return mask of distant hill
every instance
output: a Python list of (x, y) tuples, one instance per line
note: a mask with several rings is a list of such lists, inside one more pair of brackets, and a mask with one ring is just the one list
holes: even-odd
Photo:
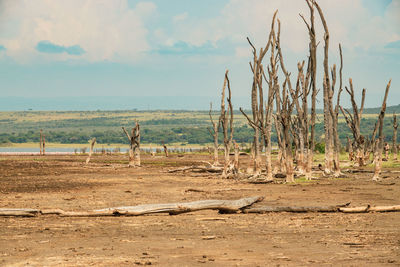
[[(397, 105), (393, 106), (388, 106), (386, 109), (386, 115), (390, 115), (394, 113), (399, 115), (400, 111), (400, 104)], [(363, 114), (379, 114), (381, 107), (376, 107), (374, 108), (364, 108)], [(323, 109), (317, 109), (317, 114), (323, 114)], [(346, 107), (348, 108), (351, 113), (352, 111), (351, 107)]]

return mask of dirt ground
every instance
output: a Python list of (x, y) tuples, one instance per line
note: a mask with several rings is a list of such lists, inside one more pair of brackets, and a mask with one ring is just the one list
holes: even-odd
[[(322, 266), (327, 265), (350, 266), (373, 266), (400, 265), (400, 212), (357, 214), (328, 213), (219, 214), (215, 211), (201, 211), (174, 216), (166, 215), (155, 215), (132, 217), (111, 217), (69, 218), (54, 216), (41, 216), (30, 218), (0, 217), (0, 266), (124, 266), (147, 265), (170, 266)], [(234, 199), (251, 196), (264, 196), (266, 200), (254, 206), (271, 205), (331, 205), (351, 202), (351, 206), (362, 205), (387, 205), (400, 204), (400, 170), (386, 170), (383, 181), (378, 183), (371, 182), (372, 172), (345, 173), (347, 177), (338, 179), (321, 177), (311, 182), (299, 181), (295, 184), (283, 184), (281, 178), (272, 184), (254, 184), (243, 180), (221, 179), (214, 175), (187, 173), (166, 173), (170, 169), (198, 164), (203, 160), (209, 160), (209, 155), (187, 155), (180, 157), (174, 155), (169, 158), (142, 156), (143, 167), (128, 169), (126, 155), (96, 155), (88, 166), (84, 165), (85, 156), (66, 156), (0, 156), (0, 207), (19, 208), (59, 208), (69, 211), (87, 210), (110, 207), (154, 203), (182, 202), (209, 199)], [(241, 161), (246, 165), (247, 156), (243, 156)]]

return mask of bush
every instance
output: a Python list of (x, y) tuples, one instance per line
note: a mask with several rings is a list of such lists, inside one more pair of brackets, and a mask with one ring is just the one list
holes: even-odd
[(322, 153), (320, 154), (325, 153), (325, 143), (316, 143), (315, 146), (315, 152)]

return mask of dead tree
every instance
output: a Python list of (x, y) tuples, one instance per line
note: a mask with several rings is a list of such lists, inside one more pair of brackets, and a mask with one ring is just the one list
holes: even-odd
[(140, 158), (140, 126), (137, 120), (134, 128), (132, 128), (131, 134), (130, 136), (128, 132), (127, 131), (123, 126), (122, 128), (130, 142), (129, 157), (129, 166), (131, 167), (139, 166), (141, 165)]
[(335, 108), (333, 110), (332, 100), (335, 88), (336, 80), (336, 66), (334, 65), (331, 71), (332, 79), (332, 86), (329, 92), (330, 108), (330, 112), (332, 124), (333, 154), (333, 173), (335, 177), (339, 177), (342, 174), (340, 168), (340, 162), (339, 158), (340, 154), (340, 142), (338, 132), (338, 121), (340, 102), (340, 97), (343, 90), (342, 81), (343, 60), (342, 53), (342, 49), (339, 43), (340, 59), (340, 63), (339, 78), (340, 82), (339, 89), (337, 95), (337, 99)]
[(93, 151), (94, 146), (96, 142), (96, 138), (91, 138), (93, 139), (89, 140), (90, 145), (90, 149), (88, 157), (86, 160), (86, 164), (88, 164), (90, 161)]
[(40, 131), (40, 155), (43, 155), (43, 133), (41, 128)]
[(393, 129), (392, 146), (393, 160), (397, 161), (398, 148), (397, 147), (397, 132), (398, 126), (396, 114), (393, 114)]
[(389, 157), (390, 146), (389, 145), (387, 142), (385, 142), (384, 147), (385, 157), (385, 161), (388, 161)]
[(310, 12), (310, 21), (309, 23), (305, 20), (304, 16), (300, 15), (305, 23), (307, 27), (309, 35), (310, 40), (309, 47), (309, 65), (308, 72), (310, 76), (310, 90), (312, 90), (311, 101), (311, 115), (309, 123), (310, 127), (310, 135), (308, 144), (307, 161), (306, 172), (306, 176), (309, 180), (311, 178), (312, 172), (313, 157), (315, 148), (315, 133), (316, 111), (316, 99), (318, 91), (316, 85), (317, 63), (317, 45), (315, 27), (315, 16), (314, 14), (315, 10), (314, 8), (315, 4), (314, 0), (305, 0), (309, 8)]
[(378, 133), (377, 148), (374, 154), (374, 163), (375, 161), (374, 175), (372, 179), (373, 181), (377, 181), (381, 179), (380, 176), (381, 171), (382, 167), (382, 153), (384, 140), (383, 131), (383, 125), (386, 108), (386, 104), (387, 98), (391, 83), (391, 79), (387, 85), (380, 113), (378, 119), (379, 131)]
[[(291, 121), (291, 117), (295, 103), (298, 101), (300, 91), (300, 87), (298, 87), (294, 90), (291, 83), (290, 74), (286, 69), (284, 63), (282, 52), (280, 44), (280, 22), (278, 18), (277, 47), (281, 69), (285, 76), (285, 80), (282, 87), (282, 94), (276, 94), (276, 102), (279, 103), (280, 108), (276, 110), (276, 115), (281, 127), (284, 147), (283, 150), (285, 160), (286, 176), (286, 182), (295, 182), (294, 178), (293, 161), (292, 148), (292, 144), (290, 136)], [(291, 101), (289, 95), (293, 96)], [(298, 77), (299, 80), (300, 73)], [(288, 88), (287, 90), (286, 85)]]
[(165, 141), (162, 141), (162, 145), (164, 150), (165, 157), (168, 157), (168, 149), (164, 142)]
[(218, 139), (218, 134), (220, 125), (220, 121), (218, 119), (218, 122), (215, 122), (212, 117), (212, 103), (210, 103), (210, 109), (209, 114), (210, 120), (212, 124), (212, 132), (209, 127), (208, 129), (210, 133), (213, 137), (214, 141), (214, 161), (213, 165), (215, 166), (219, 165), (218, 154), (218, 146), (219, 148)]
[(234, 145), (234, 156), (233, 171), (235, 175), (239, 174), (240, 173), (239, 158), (240, 151), (239, 146), (236, 141), (233, 141)]
[(276, 115), (281, 126), (283, 134), (283, 138), (285, 146), (283, 151), (285, 160), (286, 178), (286, 182), (290, 183), (295, 182), (294, 177), (293, 159), (292, 150), (292, 144), (290, 136), (291, 119), (290, 119), (294, 106), (294, 102), (290, 100), (288, 90), (285, 85), (289, 83), (290, 77), (286, 77), (288, 78), (283, 82), (282, 91), (281, 110)]
[(324, 170), (326, 174), (331, 174), (333, 169), (333, 145), (334, 147), (333, 138), (333, 125), (331, 113), (332, 107), (332, 100), (333, 94), (331, 90), (331, 83), (330, 78), (328, 56), (329, 58), (329, 40), (330, 36), (327, 24), (321, 8), (320, 7), (317, 2), (314, 1), (314, 4), (319, 14), (324, 30), (324, 56), (323, 67), (324, 71), (323, 84), (323, 92), (324, 114), (324, 119), (325, 141), (325, 170)]
[(365, 164), (364, 160), (365, 156), (364, 152), (365, 144), (365, 138), (360, 132), (360, 125), (365, 99), (365, 89), (363, 89), (362, 94), (361, 106), (359, 110), (355, 100), (353, 85), (351, 77), (349, 80), (350, 89), (346, 86), (345, 88), (350, 96), (353, 111), (353, 115), (346, 109), (340, 106), (341, 111), (345, 119), (347, 124), (351, 131), (353, 135), (355, 148), (355, 157), (359, 167), (366, 165)]
[[(229, 173), (233, 167), (231, 167), (230, 158), (230, 149), (232, 144), (234, 128), (233, 127), (233, 108), (231, 99), (231, 95), (230, 82), (228, 76), (228, 69), (225, 73), (224, 83), (223, 85), (221, 97), (221, 112), (219, 120), (222, 128), (224, 140), (224, 166), (222, 176), (223, 178), (227, 178)], [(227, 110), (225, 107), (225, 91), (226, 87), (228, 90), (228, 95), (226, 99), (227, 103)]]
[(347, 137), (347, 144), (348, 148), (349, 158), (350, 161), (354, 161), (355, 160), (354, 156), (353, 145), (351, 139), (350, 141), (350, 137)]
[[(264, 72), (262, 62), (270, 47), (274, 46), (272, 39), (274, 35), (274, 25), (277, 12), (275, 10), (271, 25), (271, 29), (267, 43), (265, 47), (260, 49), (259, 54), (249, 38), (247, 39), (252, 49), (253, 57), (253, 63), (250, 63), (250, 67), (253, 74), (251, 97), (252, 115), (252, 120), (247, 116), (242, 109), (240, 109), (243, 114), (248, 119), (249, 125), (254, 129), (254, 165), (253, 172), (254, 176), (259, 176), (261, 173), (261, 162), (260, 139), (260, 131), (264, 138), (265, 144), (267, 147), (267, 155), (270, 150), (270, 138), (272, 115), (272, 102), (268, 99), (268, 104), (265, 108), (266, 114), (264, 118), (263, 82)], [(267, 156), (267, 177), (271, 176), (269, 179), (272, 179), (271, 162), (271, 158)], [(276, 65), (276, 60), (272, 53), (271, 64)], [(269, 71), (275, 72), (276, 67), (274, 65)], [(272, 83), (276, 82), (274, 77), (273, 77)], [(270, 93), (268, 93), (268, 97), (270, 99)], [(270, 86), (270, 90), (274, 90)]]
[[(259, 137), (259, 133), (261, 132), (264, 141), (266, 158), (266, 180), (272, 180), (273, 178), (271, 150), (272, 151), (271, 137), (272, 125), (273, 103), (275, 92), (278, 86), (278, 79), (277, 72), (278, 68), (277, 63), (277, 56), (275, 53), (276, 45), (275, 22), (277, 11), (276, 11), (273, 16), (269, 38), (265, 47), (261, 49), (257, 57), (257, 50), (248, 38), (247, 39), (252, 48), (253, 58), (253, 64), (249, 63), (253, 74), (252, 99), (252, 108), (253, 116), (252, 120), (241, 108), (240, 110), (247, 119), (250, 125), (254, 130), (254, 148), (255, 153), (254, 162), (254, 176), (259, 176), (261, 173), (261, 161)], [(267, 69), (269, 79), (266, 77), (263, 66), (262, 61), (271, 46), (270, 64)], [(264, 100), (263, 77), (268, 85), (268, 91), (267, 100), (264, 104)]]

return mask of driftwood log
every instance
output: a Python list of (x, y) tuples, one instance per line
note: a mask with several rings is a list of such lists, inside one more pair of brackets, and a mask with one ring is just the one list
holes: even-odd
[(246, 214), (253, 213), (263, 214), (273, 212), (288, 212), (295, 213), (318, 212), (364, 213), (375, 212), (396, 212), (400, 211), (400, 205), (382, 206), (370, 206), (370, 205), (355, 207), (349, 207), (349, 203), (341, 205), (319, 206), (265, 206), (252, 208), (251, 206), (255, 203), (262, 201), (263, 197), (256, 196), (234, 200), (204, 200), (191, 202), (179, 203), (153, 204), (147, 204), (135, 206), (126, 206), (101, 209), (89, 211), (64, 211), (60, 209), (47, 209), (43, 210), (35, 209), (26, 209), (0, 208), (0, 216), (17, 217), (34, 217), (40, 215), (57, 215), (63, 217), (90, 217), (113, 216), (137, 216), (151, 214), (167, 213), (172, 215), (203, 210), (217, 210), (221, 213), (236, 213), (241, 212)]
[(129, 206), (117, 207), (87, 211), (64, 211), (60, 209), (39, 210), (37, 209), (24, 209), (0, 208), (0, 216), (34, 217), (39, 214), (44, 215), (58, 215), (64, 217), (88, 217), (111, 216), (136, 216), (149, 214), (166, 213), (173, 215), (202, 210), (217, 210), (221, 213), (235, 213), (243, 210), (243, 209), (263, 200), (265, 198), (258, 196), (254, 197), (251, 197), (234, 200), (204, 200), (191, 202), (158, 204), (147, 204), (135, 206)]
[(351, 203), (347, 203), (347, 204), (340, 205), (322, 206), (297, 206), (299, 207), (293, 206), (267, 206), (252, 208), (246, 209), (245, 208), (244, 213), (258, 213), (279, 212), (292, 212), (296, 213), (313, 212), (338, 212), (341, 207), (346, 207)]

